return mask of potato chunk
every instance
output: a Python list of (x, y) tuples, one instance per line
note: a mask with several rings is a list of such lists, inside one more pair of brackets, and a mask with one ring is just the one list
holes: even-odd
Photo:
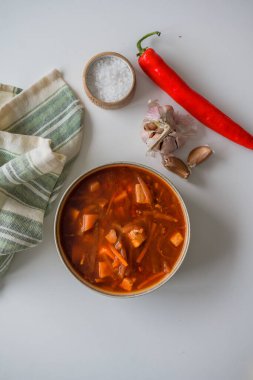
[(71, 207), (69, 211), (70, 215), (71, 221), (74, 222), (76, 221), (80, 213), (81, 212), (77, 209), (73, 207)]
[(83, 217), (82, 221), (81, 232), (85, 232), (93, 228), (98, 218), (98, 215), (94, 214), (84, 214)]
[(177, 232), (173, 234), (170, 239), (171, 243), (176, 247), (177, 247), (182, 243), (184, 239), (181, 233), (179, 232)]
[(89, 188), (91, 192), (94, 192), (100, 189), (100, 183), (97, 181), (93, 182), (92, 182), (89, 187)]
[(133, 286), (133, 282), (134, 283), (132, 279), (130, 278), (125, 277), (122, 281), (120, 285), (121, 288), (127, 291), (131, 291)]
[(98, 270), (99, 278), (101, 278), (101, 279), (112, 275), (112, 269), (108, 263), (103, 261), (100, 261), (98, 264)]
[(115, 230), (113, 229), (111, 229), (107, 235), (105, 237), (108, 242), (112, 244), (115, 244), (117, 240), (117, 235)]
[(143, 190), (141, 185), (140, 184), (136, 184), (135, 187), (135, 194), (136, 202), (140, 204), (146, 204), (150, 203), (145, 194)]
[(146, 239), (145, 232), (144, 234), (144, 229), (140, 227), (135, 227), (127, 234), (132, 244), (135, 248), (139, 247)]

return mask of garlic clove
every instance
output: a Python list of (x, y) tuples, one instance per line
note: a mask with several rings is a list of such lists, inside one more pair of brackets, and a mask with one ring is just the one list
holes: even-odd
[(180, 159), (174, 156), (164, 156), (163, 159), (163, 165), (169, 170), (174, 173), (178, 175), (182, 178), (186, 179), (188, 178), (190, 174), (190, 170), (184, 162)]
[(212, 149), (208, 146), (201, 146), (194, 148), (189, 154), (187, 160), (188, 167), (192, 168), (202, 163), (203, 162), (213, 154), (213, 153)]
[(151, 122), (149, 122), (144, 125), (144, 130), (149, 131), (155, 131), (159, 128), (158, 127), (155, 123)]

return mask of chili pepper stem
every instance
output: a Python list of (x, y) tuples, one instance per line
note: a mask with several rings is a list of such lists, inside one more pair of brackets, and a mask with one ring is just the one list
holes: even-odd
[(141, 56), (147, 49), (147, 47), (145, 48), (142, 47), (141, 44), (143, 40), (151, 36), (156, 34), (156, 35), (160, 36), (162, 32), (156, 31), (154, 32), (149, 33), (144, 36), (137, 42), (137, 46), (138, 52), (137, 56)]

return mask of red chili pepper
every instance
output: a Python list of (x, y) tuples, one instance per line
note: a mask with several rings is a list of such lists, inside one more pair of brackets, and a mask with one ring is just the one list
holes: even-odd
[(139, 57), (138, 61), (143, 70), (156, 84), (168, 94), (178, 103), (197, 119), (208, 127), (227, 138), (249, 149), (253, 149), (253, 136), (246, 131), (202, 96), (189, 87), (172, 68), (170, 68), (160, 56), (151, 48), (142, 48), (141, 44), (143, 40), (152, 35), (157, 34), (159, 37), (161, 33), (156, 31), (148, 34), (138, 41), (137, 46), (139, 53), (137, 54)]

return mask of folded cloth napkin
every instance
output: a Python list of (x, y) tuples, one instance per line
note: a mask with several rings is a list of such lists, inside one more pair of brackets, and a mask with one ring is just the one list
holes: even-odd
[(0, 275), (6, 270), (16, 252), (35, 246), (42, 241), (43, 222), (45, 213), (56, 198), (67, 175), (69, 169), (80, 149), (82, 137), (82, 126), (83, 108), (74, 93), (62, 78), (60, 72), (55, 70), (24, 91), (15, 87), (0, 84)]

